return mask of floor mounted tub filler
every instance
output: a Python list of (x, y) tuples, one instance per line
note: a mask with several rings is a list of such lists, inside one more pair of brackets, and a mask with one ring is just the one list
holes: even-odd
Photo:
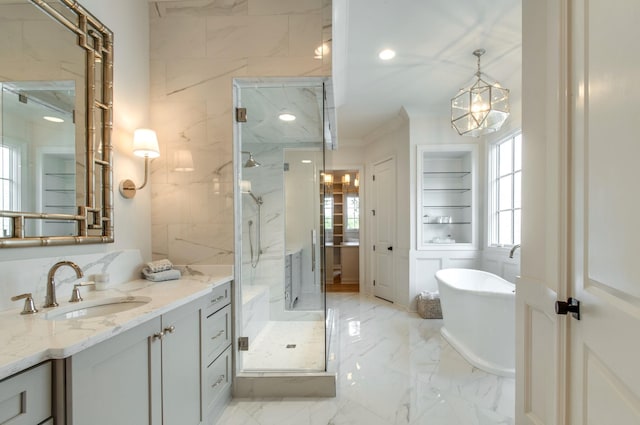
[(443, 317), (442, 336), (471, 364), (485, 371), (502, 376), (515, 377), (515, 285), (491, 273), (479, 270), (450, 268), (439, 270), (435, 275), (439, 288)]

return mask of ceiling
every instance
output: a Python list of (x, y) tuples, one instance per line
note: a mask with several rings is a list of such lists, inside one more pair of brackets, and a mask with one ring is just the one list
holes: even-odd
[[(337, 115), (338, 142), (340, 146), (363, 144), (363, 139), (377, 128), (397, 116), (403, 106), (411, 114), (450, 118), (450, 101), (460, 88), (472, 82), (477, 65), (473, 50), (484, 48), (487, 52), (482, 58), (482, 71), (489, 79), (498, 81), (511, 91), (511, 103), (519, 102), (521, 91), (521, 58), (522, 48), (521, 25), (521, 0), (334, 0), (333, 75)], [(377, 55), (383, 48), (392, 48), (398, 53), (392, 61), (383, 62)]]

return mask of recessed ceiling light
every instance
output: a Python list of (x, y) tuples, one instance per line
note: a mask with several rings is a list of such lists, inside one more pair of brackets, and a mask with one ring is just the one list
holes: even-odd
[(389, 49), (385, 49), (381, 51), (380, 51), (378, 55), (381, 60), (390, 60), (394, 58), (396, 54), (397, 53), (393, 50)]
[(279, 118), (280, 120), (288, 122), (293, 121), (296, 119), (296, 116), (292, 114), (288, 113), (283, 113), (279, 115)]
[(307, 159), (304, 159), (300, 161), (305, 164), (309, 164), (313, 162), (312, 161)]
[(44, 119), (51, 122), (58, 123), (63, 123), (64, 121), (64, 119), (58, 117), (48, 116), (44, 116), (43, 119)]

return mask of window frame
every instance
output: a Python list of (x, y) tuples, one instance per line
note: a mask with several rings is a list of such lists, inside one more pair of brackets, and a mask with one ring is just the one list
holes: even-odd
[[(360, 217), (359, 213), (360, 209), (359, 195), (354, 193), (349, 193), (344, 195), (345, 201), (343, 208), (343, 211), (346, 211), (344, 220), (345, 232), (359, 232), (360, 228)], [(350, 208), (349, 199), (355, 199), (357, 202), (356, 208), (354, 210), (353, 214), (350, 214)], [(358, 227), (352, 227), (349, 225), (352, 220), (357, 222)]]
[[(523, 138), (521, 129), (517, 129), (503, 137), (488, 144), (487, 203), (487, 242), (486, 244), (488, 248), (510, 248), (519, 243), (521, 238), (522, 208), (521, 199), (518, 208), (515, 204), (515, 181), (517, 175), (522, 176), (522, 150)], [(500, 213), (511, 213), (511, 228), (509, 237), (510, 243), (500, 243), (499, 225)], [(509, 171), (500, 175), (500, 164), (499, 160), (500, 150), (500, 146), (507, 142), (511, 143), (511, 166)], [(509, 198), (510, 208), (500, 208), (500, 180), (510, 176), (511, 188)], [(518, 138), (520, 139), (520, 167), (516, 169), (516, 162), (515, 158), (516, 152), (515, 145)], [(517, 224), (515, 218), (519, 212), (520, 220), (520, 232), (516, 235), (516, 230)]]
[[(4, 205), (4, 198), (0, 206), (0, 210), (15, 211), (20, 211), (20, 193), (21, 187), (20, 172), (21, 150), (19, 146), (13, 145), (5, 142), (0, 145), (0, 149), (6, 153), (9, 158), (9, 166), (7, 171), (5, 167), (1, 167), (0, 181), (4, 182), (8, 182), (9, 188), (9, 194), (8, 205)], [(0, 221), (0, 230), (2, 238), (7, 235), (6, 231), (10, 232), (12, 224), (10, 218), (2, 218)], [(0, 152), (0, 157), (4, 161), (4, 152)], [(4, 197), (4, 189), (2, 197)]]

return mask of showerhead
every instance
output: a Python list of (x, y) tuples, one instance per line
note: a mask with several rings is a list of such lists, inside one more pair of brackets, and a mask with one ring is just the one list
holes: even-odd
[(244, 167), (245, 168), (251, 168), (258, 167), (262, 164), (259, 163), (255, 160), (250, 152), (246, 152), (249, 154), (249, 157), (247, 161), (245, 162)]

